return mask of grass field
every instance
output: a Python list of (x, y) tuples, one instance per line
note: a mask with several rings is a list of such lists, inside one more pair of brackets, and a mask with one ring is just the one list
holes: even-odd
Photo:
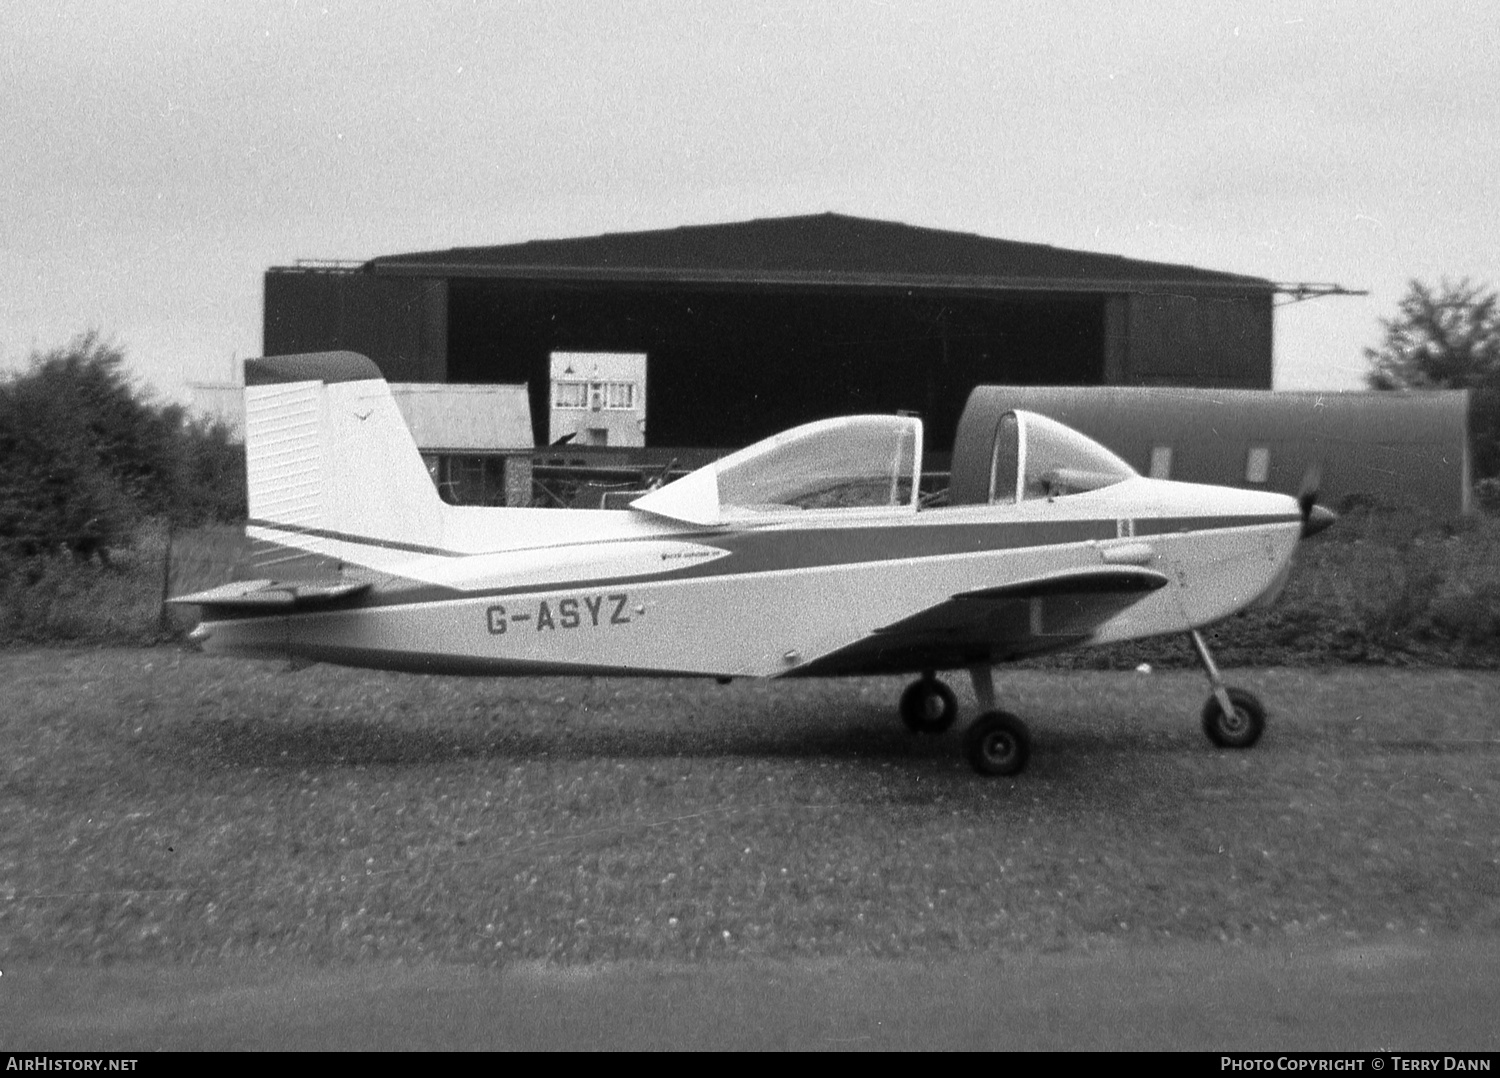
[(627, 959), (944, 958), (986, 953), (1078, 952), (1124, 942), (1377, 940), (1398, 935), (1494, 937), (1500, 930), (1500, 674), (1382, 669), (1239, 670), (1230, 680), (1260, 692), (1272, 717), (1267, 737), (1251, 752), (1214, 751), (1196, 725), (1206, 686), (1198, 673), (1001, 672), (1001, 695), (1034, 729), (1032, 768), (1014, 780), (980, 780), (959, 758), (955, 738), (911, 739), (894, 718), (899, 679), (785, 684), (598, 680), (461, 680), (214, 660), (187, 650), (150, 649), (0, 651), (0, 950), (10, 962), (85, 964), (283, 956), (320, 963), (428, 959), (490, 967), (528, 958), (575, 964)]

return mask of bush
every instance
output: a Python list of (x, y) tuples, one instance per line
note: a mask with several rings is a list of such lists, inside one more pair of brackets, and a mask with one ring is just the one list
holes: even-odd
[(69, 393), (59, 392), (48, 377), (22, 378), (0, 387), (0, 553), (12, 559), (46, 558), (62, 550), (86, 558), (98, 553), (104, 555), (127, 534), (140, 512), (128, 489), (101, 462), (99, 449), (94, 446), (86, 416)]
[[(1303, 546), (1287, 589), (1276, 607), (1235, 620), (1244, 622), (1243, 637), (1251, 652), (1270, 644), (1319, 656), (1325, 661), (1432, 662), (1500, 666), (1500, 520), (1481, 515), (1440, 522), (1412, 512), (1361, 510), (1346, 515), (1339, 523)], [(1280, 627), (1284, 633), (1259, 636), (1271, 627)]]
[(0, 383), (0, 555), (9, 561), (37, 561), (29, 573), (47, 575), (49, 562), (60, 550), (108, 564), (112, 553), (127, 544), (142, 522), (156, 517), (178, 526), (243, 517), (245, 501), (243, 451), (230, 443), (224, 427), (190, 421), (180, 405), (156, 405), (130, 383), (123, 369), (124, 353), (90, 333), (53, 352), (33, 355), (28, 370)]
[(146, 546), (122, 551), (109, 565), (79, 558), (66, 551), (48, 553), (0, 565), (0, 644), (37, 643), (102, 643), (140, 645), (158, 642), (165, 634), (160, 630), (161, 548)]
[(37, 643), (147, 645), (176, 639), (195, 623), (195, 608), (162, 607), (162, 595), (183, 595), (235, 579), (244, 568), (246, 541), (240, 526), (214, 525), (185, 531), (172, 529), (163, 521), (148, 521), (107, 564), (78, 558), (65, 550), (23, 560), (0, 558), (0, 646)]
[(1473, 488), (1474, 498), (1480, 510), (1491, 515), (1500, 515), (1500, 477), (1488, 477), (1475, 483)]

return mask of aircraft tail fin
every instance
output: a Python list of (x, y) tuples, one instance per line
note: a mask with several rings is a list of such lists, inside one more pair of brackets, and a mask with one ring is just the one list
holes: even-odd
[[(250, 537), (279, 549), (283, 559), (319, 555), (337, 562), (380, 567), (394, 558), (442, 546), (445, 509), (381, 371), (367, 358), (354, 352), (328, 352), (247, 360), (245, 364), (246, 444)], [(261, 570), (274, 568), (276, 553), (255, 557)]]

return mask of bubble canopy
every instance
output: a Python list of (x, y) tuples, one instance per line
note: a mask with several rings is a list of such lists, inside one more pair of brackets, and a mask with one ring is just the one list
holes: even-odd
[(809, 511), (916, 513), (919, 490), (922, 437), (922, 422), (915, 417), (872, 415), (831, 419), (800, 426), (725, 457), (635, 501), (632, 507), (675, 519), (707, 525)]
[(1007, 503), (1039, 498), (1049, 499), (1100, 489), (1138, 476), (1138, 472), (1112, 452), (1086, 436), (1048, 417), (1024, 411), (1005, 412), (996, 427), (991, 464), (989, 500), (993, 503)]

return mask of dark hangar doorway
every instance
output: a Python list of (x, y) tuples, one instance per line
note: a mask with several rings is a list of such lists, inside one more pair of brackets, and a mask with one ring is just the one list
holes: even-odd
[(732, 449), (803, 422), (840, 414), (910, 410), (924, 415), (929, 451), (948, 452), (969, 390), (979, 384), (1096, 385), (1105, 382), (1105, 296), (1100, 294), (995, 297), (901, 290), (839, 293), (801, 289), (702, 289), (637, 285), (451, 279), (448, 300), (448, 381), (456, 383), (528, 383), (535, 430), (547, 430), (550, 354), (555, 351), (645, 352), (648, 356), (647, 445)]

